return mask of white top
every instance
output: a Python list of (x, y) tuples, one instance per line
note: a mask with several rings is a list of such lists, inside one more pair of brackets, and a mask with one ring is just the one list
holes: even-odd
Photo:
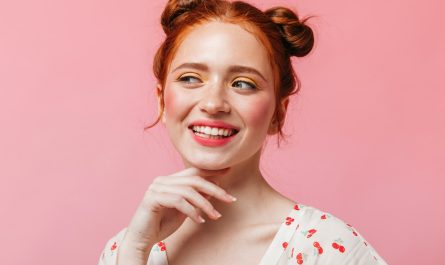
[[(258, 265), (293, 265), (297, 264), (312, 265), (388, 265), (385, 261), (365, 239), (360, 234), (354, 227), (331, 214), (310, 206), (296, 203), (284, 220)], [(108, 240), (100, 256), (98, 265), (115, 265), (117, 250), (125, 234), (127, 228), (123, 228), (121, 231)], [(167, 250), (162, 240), (151, 247), (148, 263), (148, 265), (168, 265)]]

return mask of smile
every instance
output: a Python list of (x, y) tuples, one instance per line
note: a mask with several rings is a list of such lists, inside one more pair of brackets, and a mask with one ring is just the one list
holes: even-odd
[(220, 128), (216, 127), (202, 126), (195, 126), (197, 125), (189, 127), (190, 133), (191, 131), (192, 136), (199, 144), (207, 146), (219, 146), (224, 145), (234, 138), (234, 137), (238, 132), (238, 130), (234, 129)]
[(196, 126), (192, 126), (192, 130), (200, 136), (211, 138), (213, 139), (227, 137), (237, 133), (238, 131), (235, 129), (220, 128), (216, 127), (204, 126), (198, 126), (194, 125)]

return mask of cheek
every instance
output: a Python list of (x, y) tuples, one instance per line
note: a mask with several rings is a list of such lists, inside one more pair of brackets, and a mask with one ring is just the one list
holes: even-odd
[(182, 109), (186, 108), (187, 102), (187, 98), (174, 89), (165, 89), (164, 99), (166, 115), (171, 117), (180, 114)]
[(243, 115), (246, 121), (251, 127), (260, 128), (268, 128), (270, 120), (273, 114), (274, 106), (274, 102), (268, 97), (263, 98), (259, 98), (246, 101), (243, 107), (241, 115)]
[(166, 110), (172, 109), (172, 106), (174, 106), (176, 101), (177, 96), (170, 92), (170, 89), (166, 89), (164, 92), (164, 99), (165, 109), (168, 114), (170, 112)]

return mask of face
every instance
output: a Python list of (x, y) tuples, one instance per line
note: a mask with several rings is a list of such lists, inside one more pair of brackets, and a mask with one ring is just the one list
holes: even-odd
[[(173, 144), (181, 155), (184, 162), (188, 165), (206, 169), (216, 169), (230, 167), (253, 158), (256, 153), (260, 151), (266, 137), (275, 108), (275, 98), (273, 86), (273, 74), (267, 51), (259, 40), (253, 35), (239, 26), (234, 24), (218, 22), (210, 22), (197, 26), (189, 32), (180, 45), (169, 67), (166, 79), (164, 95), (165, 105), (163, 121)], [(235, 127), (238, 132), (231, 136), (221, 140), (215, 139), (208, 139), (209, 135), (196, 134), (190, 126), (198, 120), (211, 121), (221, 121), (227, 124), (210, 126), (206, 129), (204, 125), (194, 129), (204, 130), (203, 134), (216, 132), (223, 133), (222, 127)]]

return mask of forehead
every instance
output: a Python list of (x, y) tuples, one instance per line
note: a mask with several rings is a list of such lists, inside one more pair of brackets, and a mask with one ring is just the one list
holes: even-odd
[(188, 32), (179, 46), (171, 63), (170, 69), (174, 69), (178, 65), (187, 62), (198, 62), (208, 64), (210, 68), (221, 69), (234, 64), (253, 67), (259, 70), (267, 77), (272, 77), (272, 71), (267, 50), (257, 37), (240, 26), (236, 24), (212, 21), (195, 27)]

